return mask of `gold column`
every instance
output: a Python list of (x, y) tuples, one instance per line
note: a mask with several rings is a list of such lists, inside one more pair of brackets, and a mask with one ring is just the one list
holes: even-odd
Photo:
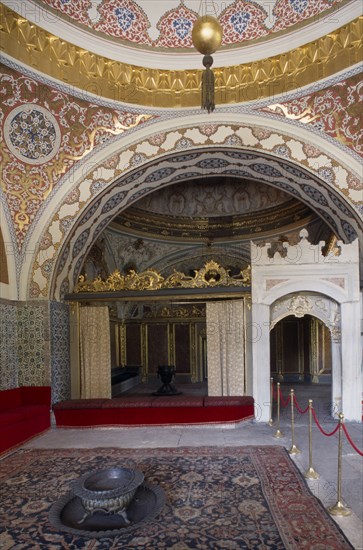
[(190, 321), (189, 325), (189, 329), (190, 347), (189, 345), (190, 353), (190, 364), (191, 378), (191, 382), (194, 383), (198, 382), (197, 362), (196, 351), (197, 353), (196, 347), (197, 349), (196, 342), (196, 332), (197, 330), (196, 323)]
[(127, 340), (126, 325), (123, 321), (122, 323), (119, 327), (119, 334), (120, 362), (124, 367), (127, 363)]
[(276, 425), (277, 423), (277, 428), (274, 436), (275, 438), (279, 438), (283, 437), (283, 434), (280, 429), (280, 409), (281, 399), (280, 388), (280, 384), (281, 383), (277, 382), (277, 420)]
[[(320, 353), (321, 355), (321, 368), (319, 368), (319, 375), (323, 373), (325, 370), (325, 361), (326, 357), (325, 342), (326, 333), (325, 326), (322, 322), (319, 322), (319, 327), (321, 335)], [(319, 341), (320, 343), (320, 338)]]
[(119, 324), (117, 323), (116, 322), (114, 327), (115, 335), (115, 358), (116, 364), (118, 367), (121, 363), (120, 362), (120, 337)]
[(272, 426), (273, 424), (273, 386), (273, 377), (271, 377), (270, 380), (270, 414), (269, 425)]
[(199, 334), (198, 343), (199, 351), (198, 355), (199, 361), (199, 369), (198, 367), (199, 377), (200, 381), (203, 381), (205, 372), (204, 368), (207, 364), (206, 340), (206, 328), (204, 328), (200, 330)]
[(319, 381), (318, 375), (319, 371), (318, 358), (319, 360), (319, 340), (318, 323), (316, 318), (312, 318), (310, 328), (310, 373), (312, 377), (312, 383), (318, 383)]
[(291, 454), (298, 454), (301, 452), (298, 448), (295, 443), (295, 434), (294, 413), (294, 391), (292, 388), (290, 391), (291, 417), (291, 424), (292, 442), (291, 447), (288, 452)]
[(71, 398), (76, 399), (80, 398), (81, 392), (80, 362), (80, 331), (79, 312), (80, 306), (78, 302), (72, 302), (70, 306), (70, 371), (71, 385)]
[(168, 364), (171, 365), (175, 365), (176, 361), (175, 346), (175, 324), (173, 323), (168, 323), (167, 326), (168, 349)]
[(313, 400), (309, 399), (308, 401), (309, 409), (309, 464), (308, 469), (305, 474), (304, 477), (308, 479), (317, 479), (319, 478), (319, 474), (317, 473), (313, 467), (312, 460), (312, 414)]
[(280, 382), (284, 380), (283, 371), (284, 373), (283, 354), (283, 327), (281, 323), (281, 322), (276, 325), (276, 359), (277, 373), (277, 377)]
[(142, 322), (141, 327), (141, 349), (142, 371), (142, 382), (147, 382), (148, 374), (148, 325)]
[(304, 326), (303, 322), (299, 322), (298, 325), (298, 364), (299, 380), (302, 381), (304, 380)]
[[(246, 308), (251, 304), (248, 304), (248, 298), (244, 297), (243, 298), (243, 323), (244, 353), (244, 395), (248, 394), (247, 393), (248, 381), (248, 376), (247, 355), (247, 323)], [(270, 360), (270, 371), (271, 369), (271, 358)]]
[(342, 499), (342, 492), (341, 488), (342, 478), (342, 436), (344, 417), (344, 413), (339, 413), (339, 428), (338, 451), (338, 467), (337, 490), (337, 501), (334, 506), (328, 508), (329, 514), (336, 516), (348, 516), (351, 514), (351, 510), (343, 504)]

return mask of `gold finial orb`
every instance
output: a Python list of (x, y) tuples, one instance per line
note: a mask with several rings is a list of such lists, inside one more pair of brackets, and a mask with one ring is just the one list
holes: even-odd
[(210, 55), (215, 52), (222, 42), (223, 33), (221, 25), (215, 17), (204, 15), (206, 16), (199, 17), (195, 23), (192, 30), (192, 42), (196, 49), (203, 55)]

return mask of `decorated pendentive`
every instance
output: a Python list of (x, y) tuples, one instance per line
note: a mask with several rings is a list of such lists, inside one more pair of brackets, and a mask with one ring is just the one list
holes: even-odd
[(4, 139), (9, 149), (14, 156), (25, 163), (35, 165), (42, 164), (53, 158), (57, 153), (59, 149), (61, 140), (61, 132), (58, 123), (53, 115), (45, 108), (32, 103), (30, 104), (23, 104), (13, 109), (9, 114), (5, 121), (4, 128)]

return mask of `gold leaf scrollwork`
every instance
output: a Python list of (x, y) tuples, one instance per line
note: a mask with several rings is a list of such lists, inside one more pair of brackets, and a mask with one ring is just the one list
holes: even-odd
[(83, 276), (79, 276), (79, 281), (75, 289), (75, 293), (86, 292), (114, 292), (128, 290), (128, 291), (135, 290), (139, 291), (144, 290), (157, 290), (161, 288), (164, 278), (159, 273), (154, 270), (148, 270), (138, 275), (133, 269), (125, 275), (123, 275), (117, 270), (116, 270), (104, 280), (98, 277), (91, 281), (89, 281)]
[(132, 270), (124, 275), (117, 270), (108, 276), (105, 281), (98, 277), (89, 282), (82, 274), (79, 278), (79, 281), (75, 288), (75, 293), (93, 292), (106, 292), (154, 290), (164, 289), (187, 288), (230, 287), (240, 287), (249, 286), (251, 281), (251, 267), (249, 266), (242, 270), (237, 275), (231, 276), (230, 271), (213, 260), (209, 260), (201, 270), (194, 270), (195, 276), (189, 276), (181, 272), (175, 271), (166, 279), (157, 271), (152, 269), (144, 271), (139, 274)]

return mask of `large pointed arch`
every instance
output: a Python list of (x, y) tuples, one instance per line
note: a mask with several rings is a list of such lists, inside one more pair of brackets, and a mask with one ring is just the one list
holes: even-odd
[(135, 132), (133, 141), (126, 136), (80, 164), (49, 203), (32, 237), (35, 253), (23, 266), (21, 286), (26, 293), (24, 297), (51, 297), (57, 299), (73, 288), (86, 253), (94, 241), (115, 215), (142, 196), (162, 186), (197, 177), (220, 174), (248, 177), (279, 187), (310, 205), (331, 227), (344, 242), (350, 242), (362, 229), (362, 218), (358, 209), (359, 194), (356, 190), (358, 163), (347, 154), (304, 129), (290, 135), (291, 128), (279, 121), (268, 121), (270, 127), (266, 129), (266, 120), (252, 115), (233, 115), (235, 122), (225, 122), (231, 115), (217, 114), (206, 121), (204, 116), (193, 116), (187, 126), (170, 128), (171, 124), (165, 121)]

